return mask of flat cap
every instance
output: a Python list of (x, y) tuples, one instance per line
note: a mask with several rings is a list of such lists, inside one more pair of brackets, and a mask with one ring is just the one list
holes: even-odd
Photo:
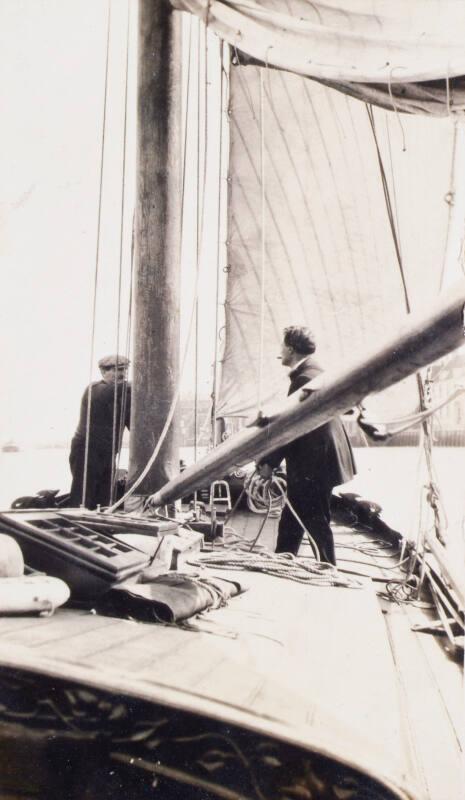
[(116, 366), (123, 367), (127, 367), (130, 363), (128, 358), (122, 355), (109, 355), (101, 358), (98, 362), (98, 367), (103, 369), (110, 368)]

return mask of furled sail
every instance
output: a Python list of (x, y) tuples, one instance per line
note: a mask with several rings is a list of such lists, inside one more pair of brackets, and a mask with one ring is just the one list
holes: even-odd
[[(431, 300), (439, 290), (447, 242), (450, 207), (450, 178), (456, 132), (450, 121), (375, 110), (372, 118), (365, 104), (301, 76), (240, 63), (240, 53), (230, 75), (230, 148), (228, 226), (228, 280), (226, 304), (226, 338), (218, 416), (247, 416), (285, 392), (283, 370), (277, 357), (284, 326), (304, 323), (314, 331), (323, 365), (335, 368), (401, 323), (408, 307), (414, 309)], [(376, 401), (378, 410), (391, 416), (414, 411), (419, 397), (414, 377), (391, 389)]]
[(316, 0), (310, 3), (304, 0), (172, 0), (173, 6), (197, 15), (228, 43), (264, 63), (300, 74), (327, 80), (384, 84), (447, 79), (465, 74), (465, 50), (463, 46), (463, 31), (465, 27), (465, 4), (456, 0), (411, 0), (407, 3), (393, 3), (388, 0)]

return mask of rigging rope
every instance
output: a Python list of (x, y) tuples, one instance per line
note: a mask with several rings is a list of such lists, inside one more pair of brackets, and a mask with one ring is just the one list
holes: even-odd
[[(402, 244), (401, 240), (399, 219), (398, 212), (398, 206), (396, 190), (396, 183), (394, 175), (394, 166), (392, 154), (390, 131), (389, 130), (389, 117), (386, 113), (385, 117), (386, 127), (386, 135), (388, 147), (391, 178), (391, 181), (394, 204), (395, 224), (399, 245), (399, 251), (402, 259)], [(406, 152), (405, 140), (404, 139), (403, 152)], [(404, 137), (403, 127), (402, 130), (402, 134)]]
[(407, 151), (406, 150), (405, 139), (405, 134), (403, 126), (400, 118), (398, 109), (394, 101), (392, 90), (392, 73), (396, 67), (392, 67), (389, 73), (388, 80), (388, 89), (391, 102), (397, 121), (399, 125), (402, 137), (403, 146), (402, 147), (403, 152)]
[(357, 421), (358, 424), (366, 434), (375, 440), (384, 441), (417, 425), (424, 422), (440, 410), (465, 392), (465, 386), (463, 387), (458, 387), (449, 395), (445, 399), (421, 412), (407, 415), (388, 421), (374, 421), (367, 416), (365, 410), (361, 408)]
[(286, 481), (283, 475), (274, 475), (269, 479), (264, 479), (255, 471), (250, 478), (244, 482), (244, 490), (247, 495), (247, 502), (250, 509), (256, 513), (266, 513), (266, 517), (253, 544), (257, 542), (266, 521), (273, 511), (283, 507), (283, 505), (287, 505), (292, 514), (307, 536), (316, 561), (320, 562), (320, 554), (316, 542), (303, 522), (293, 506), (286, 493)]
[[(271, 506), (269, 513), (279, 514), (284, 505), (283, 494), (286, 489), (286, 482), (284, 474), (280, 475), (274, 474), (271, 480), (264, 481), (256, 470), (250, 477), (245, 479), (244, 486), (246, 492), (248, 509), (257, 514), (263, 514), (268, 510), (271, 500)], [(276, 488), (279, 484), (280, 489)]]
[[(371, 565), (378, 567), (383, 573), (400, 571), (398, 577), (377, 577), (371, 576), (371, 580), (384, 582), (386, 586), (384, 592), (378, 592), (379, 595), (397, 603), (406, 603), (428, 608), (432, 605), (416, 601), (420, 593), (424, 575), (428, 571), (417, 550), (419, 539), (408, 555), (404, 555), (405, 543), (401, 550), (399, 560), (388, 566), (376, 562), (381, 558), (393, 560), (393, 545), (382, 539), (370, 539), (359, 544), (338, 544), (338, 549), (350, 549), (372, 558), (371, 562), (345, 558), (341, 559), (342, 563), (358, 564), (365, 567)], [(238, 534), (230, 526), (225, 526), (225, 533), (229, 535), (223, 546), (223, 551), (228, 553), (227, 557), (216, 551), (207, 560), (208, 565), (226, 569), (230, 568), (235, 569), (240, 568), (260, 571), (270, 574), (275, 574), (275, 569), (269, 570), (264, 560), (271, 561), (275, 555), (281, 556), (284, 554), (273, 554), (265, 547), (258, 546), (256, 553), (260, 558), (250, 560), (246, 558), (255, 549), (263, 527), (268, 517), (266, 517), (260, 527), (258, 534), (252, 542), (243, 536)], [(358, 572), (339, 566), (335, 568), (340, 573), (366, 578), (367, 574)], [(291, 569), (288, 575), (283, 573), (277, 576), (296, 579)], [(231, 518), (245, 489), (244, 489), (227, 519)], [(326, 568), (331, 565), (317, 563), (312, 566)], [(420, 562), (420, 575), (415, 574), (416, 564)], [(402, 576), (402, 569), (406, 563), (410, 565)], [(285, 558), (296, 558), (290, 554), (286, 554)]]
[(455, 174), (456, 162), (457, 140), (457, 120), (455, 120), (453, 127), (453, 136), (449, 184), (449, 189), (444, 199), (448, 206), (447, 226), (446, 231), (444, 252), (441, 272), (439, 286), (439, 290), (443, 289), (446, 267), (446, 259), (448, 251), (448, 246), (450, 233), (452, 213), (452, 209), (454, 205), (455, 191)]
[[(181, 384), (187, 362), (187, 358), (195, 319), (195, 312), (199, 289), (200, 269), (197, 269), (191, 309), (185, 345), (180, 368), (180, 379), (169, 409), (162, 431), (153, 451), (145, 467), (127, 492), (115, 503), (104, 512), (108, 514), (112, 513), (124, 503), (127, 499), (133, 495), (151, 469), (157, 458), (168, 432), (179, 400), (181, 389)], [(184, 150), (181, 199), (181, 231), (183, 231), (185, 210), (185, 189), (187, 158), (187, 125), (188, 103), (186, 103), (186, 112), (184, 122)], [(200, 233), (200, 248), (204, 237), (204, 232), (206, 185), (206, 152), (205, 152), (203, 178), (202, 207)], [(189, 57), (188, 76), (188, 87), (191, 66), (191, 62)], [(205, 139), (205, 151), (207, 146), (207, 139)], [(147, 505), (150, 507), (150, 497)]]
[[(201, 130), (201, 86), (200, 67), (201, 55), (200, 44), (201, 22), (199, 18), (197, 22), (197, 134), (197, 142), (196, 183), (197, 187), (196, 198), (196, 272), (199, 273), (200, 261), (200, 218), (201, 196), (200, 171), (200, 162), (201, 154), (200, 150)], [(195, 312), (194, 355), (194, 462), (197, 462), (198, 430), (197, 431), (198, 415), (198, 364), (199, 342), (199, 297), (197, 293), (196, 299)], [(203, 67), (206, 71), (206, 60)]]
[(223, 141), (223, 133), (224, 123), (223, 119), (224, 107), (224, 75), (225, 71), (224, 58), (224, 42), (220, 39), (220, 114), (219, 137), (219, 158), (218, 181), (218, 206), (217, 229), (217, 264), (216, 283), (215, 306), (215, 337), (212, 392), (212, 408), (211, 412), (212, 424), (212, 446), (216, 448), (217, 442), (217, 424), (216, 420), (217, 410), (218, 363), (219, 335), (219, 298), (221, 266), (221, 257), (220, 250), (221, 244), (220, 237), (222, 214), (222, 194)]
[[(125, 76), (124, 107), (123, 139), (122, 154), (122, 177), (120, 223), (119, 259), (118, 280), (118, 291), (116, 331), (116, 354), (119, 354), (122, 287), (123, 253), (123, 248), (125, 227), (124, 222), (125, 200), (126, 163), (127, 129), (128, 85), (129, 61), (130, 19), (131, 4), (128, 3), (127, 11), (126, 34)], [(120, 412), (121, 416), (118, 420), (118, 385), (117, 380), (118, 362), (115, 367), (116, 375), (113, 410), (112, 447), (110, 506), (114, 501), (116, 482), (116, 453), (121, 444), (120, 438), (124, 429), (125, 411), (125, 402), (123, 405), (123, 394), (125, 394), (125, 380), (121, 392), (121, 405)]]
[(261, 68), (259, 72), (260, 78), (260, 169), (261, 213), (261, 249), (260, 256), (261, 260), (260, 279), (260, 316), (259, 339), (259, 368), (257, 394), (257, 412), (261, 411), (262, 395), (263, 371), (264, 341), (265, 301), (266, 255), (266, 193), (265, 148), (265, 106), (264, 101), (265, 97), (264, 86), (264, 72)]
[[(208, 138), (208, 87), (209, 83), (208, 68), (208, 39), (209, 5), (208, 1), (206, 14), (205, 25), (198, 19), (197, 79), (197, 194), (196, 217), (196, 272), (200, 272), (201, 255), (204, 242), (203, 237), (203, 232), (205, 205)], [(199, 371), (199, 296), (197, 292), (195, 319), (195, 356), (194, 361), (195, 367), (194, 384), (195, 388), (194, 395), (194, 461), (197, 462), (199, 433), (198, 428)], [(201, 149), (200, 145), (201, 141), (201, 59), (203, 55), (203, 151), (203, 179), (201, 187), (200, 177)], [(201, 31), (203, 27), (203, 51), (200, 46)]]
[[(366, 108), (374, 139), (387, 211), (402, 283), (407, 314), (411, 312), (406, 279), (401, 254), (400, 243), (397, 235), (387, 179), (377, 137), (373, 111), (372, 107), (366, 104)], [(422, 435), (420, 442), (424, 454), (429, 477), (429, 485), (431, 490), (428, 501), (433, 497), (433, 489), (434, 483), (433, 476), (434, 470), (432, 458), (432, 433), (429, 409), (427, 407), (425, 391), (421, 374), (417, 371), (416, 378), (420, 404), (420, 418)]]
[[(129, 360), (131, 339), (132, 321), (132, 306), (133, 284), (134, 260), (134, 225), (135, 215), (133, 215), (133, 225), (131, 247), (130, 273), (129, 278), (130, 284), (128, 310), (126, 333), (126, 341), (124, 354)], [(122, 442), (125, 424), (128, 389), (128, 383), (126, 380), (123, 385), (121, 405), (119, 440)], [(116, 469), (116, 475), (120, 469), (121, 449), (120, 449), (117, 456)]]
[(108, 90), (109, 62), (111, 15), (111, 2), (108, 0), (107, 11), (107, 32), (104, 89), (101, 147), (98, 209), (95, 266), (92, 309), (91, 345), (89, 367), (89, 387), (87, 397), (86, 430), (83, 475), (82, 505), (85, 507), (87, 483), (90, 431), (92, 396), (91, 388), (95, 341), (96, 311), (99, 266), (103, 186), (103, 174), (105, 150), (106, 116), (107, 112)]
[(395, 226), (394, 217), (386, 175), (377, 137), (373, 109), (369, 104), (365, 104), (374, 140), (376, 150), (382, 185), (391, 232), (402, 283), (407, 314), (411, 312), (405, 273), (402, 260), (400, 245)]

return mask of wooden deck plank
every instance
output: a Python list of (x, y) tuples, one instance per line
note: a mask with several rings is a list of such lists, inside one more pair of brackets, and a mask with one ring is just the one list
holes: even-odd
[[(350, 726), (360, 713), (368, 694), (368, 710), (362, 715), (366, 729), (379, 728), (378, 715), (388, 720), (395, 703), (386, 698), (386, 691), (367, 690), (367, 675), (385, 670), (383, 648), (376, 631), (377, 625), (373, 594), (364, 590), (307, 587), (262, 575), (251, 575), (253, 589), (231, 603), (228, 608), (213, 613), (212, 618), (234, 626), (237, 639), (218, 636), (177, 631), (179, 647), (173, 637), (173, 647), (160, 654), (157, 644), (164, 636), (163, 629), (152, 627), (153, 634), (140, 634), (138, 624), (91, 615), (78, 617), (71, 629), (66, 612), (62, 622), (58, 613), (43, 629), (38, 619), (36, 628), (29, 629), (26, 639), (10, 631), (9, 638), (19, 644), (26, 643), (50, 658), (65, 661), (87, 659), (96, 669), (130, 670), (132, 656), (131, 639), (135, 639), (137, 650), (137, 677), (144, 680), (178, 682), (184, 688), (216, 692), (212, 678), (217, 665), (222, 686), (234, 695), (232, 702), (246, 706), (250, 703), (250, 692), (256, 688), (255, 678), (247, 679), (245, 673), (264, 675), (285, 693), (294, 692), (304, 699), (304, 706), (311, 709), (316, 701), (331, 713), (333, 705), (344, 725)], [(370, 660), (359, 645), (366, 634), (371, 639)], [(264, 691), (260, 694), (260, 712), (266, 714)]]
[[(414, 747), (417, 778), (422, 785), (425, 797), (437, 800), (445, 800), (462, 797), (464, 788), (462, 778), (463, 757), (444, 699), (432, 678), (430, 668), (423, 649), (417, 638), (421, 635), (413, 633), (408, 615), (401, 607), (384, 616), (389, 633), (393, 655), (397, 668), (396, 672), (402, 695), (402, 705), (405, 719), (409, 728), (409, 736)], [(463, 704), (463, 696), (459, 695), (456, 699), (457, 706)]]
[(3, 615), (0, 616), (0, 628), (2, 637), (6, 637), (10, 631), (15, 635), (19, 633), (19, 631), (26, 631), (30, 628), (37, 628), (37, 620), (40, 619), (40, 624), (46, 626), (51, 621), (52, 617), (41, 617), (39, 618), (37, 614), (25, 615), (18, 614), (9, 616)]
[[(362, 721), (368, 735), (376, 733), (381, 738), (395, 738), (398, 733), (398, 700), (392, 668), (392, 661), (379, 608), (373, 590), (367, 586), (362, 590), (306, 587), (256, 574), (253, 579), (255, 592), (247, 593), (222, 613), (221, 618), (229, 629), (241, 630), (241, 641), (251, 668), (266, 675), (284, 695), (291, 691), (299, 695), (302, 707), (310, 710), (309, 719), (315, 713), (313, 706), (326, 706), (325, 713), (339, 717), (342, 726), (352, 727), (354, 718)], [(266, 688), (262, 690), (253, 705), (254, 710), (266, 714)], [(235, 663), (231, 658), (230, 685), (234, 682)], [(276, 714), (274, 700), (269, 697), (270, 713)], [(366, 636), (370, 642), (369, 652), (363, 647)], [(372, 681), (372, 674), (377, 675), (377, 682)], [(236, 655), (240, 651), (236, 643)]]
[[(440, 638), (423, 633), (416, 633), (410, 629), (414, 623), (429, 624), (431, 616), (426, 609), (407, 603), (400, 606), (387, 602), (382, 602), (386, 624), (390, 639), (402, 701), (403, 737), (410, 742), (413, 757), (412, 768), (426, 798), (441, 800), (465, 796), (465, 775), (463, 769), (463, 736), (465, 728), (465, 717), (463, 699), (463, 672), (459, 664), (448, 657)], [(390, 559), (372, 557), (379, 570), (370, 567), (370, 572), (394, 579), (396, 571), (389, 568), (399, 560), (394, 553)], [(357, 553), (356, 558), (362, 560), (363, 554)], [(361, 536), (368, 538), (369, 532)]]
[[(437, 640), (419, 633), (413, 648), (409, 612), (387, 614), (392, 652), (374, 589), (367, 584), (360, 590), (308, 587), (264, 575), (237, 571), (236, 576), (250, 584), (251, 590), (231, 601), (228, 606), (193, 619), (191, 630), (111, 619), (69, 609), (59, 609), (52, 618), (0, 618), (0, 634), (5, 654), (9, 645), (20, 645), (34, 653), (30, 663), (55, 663), (65, 678), (75, 665), (92, 670), (103, 686), (130, 680), (133, 687), (152, 687), (154, 698), (159, 696), (160, 686), (191, 694), (207, 704), (209, 700), (284, 723), (291, 730), (303, 730), (303, 737), (331, 737), (334, 730), (343, 741), (349, 736), (360, 739), (359, 752), (367, 745), (367, 759), (382, 764), (389, 752), (389, 765), (404, 775), (410, 770), (419, 778), (425, 800), (454, 800), (460, 796), (461, 783), (460, 754), (461, 699), (454, 705), (461, 683), (459, 668), (445, 659)], [(260, 544), (273, 545), (278, 520), (268, 520)], [(360, 544), (364, 534), (336, 531), (336, 542)], [(262, 519), (248, 514), (243, 527), (251, 541)], [(376, 560), (355, 550), (352, 555), (368, 570)], [(341, 547), (342, 557), (351, 557), (351, 551)], [(393, 667), (397, 666), (402, 676), (399, 683)], [(408, 721), (404, 726), (400, 710)]]
[(424, 659), (437, 690), (441, 695), (444, 708), (451, 721), (458, 744), (464, 751), (465, 727), (465, 713), (463, 672), (460, 665), (445, 654), (444, 647), (444, 639), (435, 635), (417, 633), (417, 640), (423, 652)]
[(135, 636), (128, 639), (126, 644), (118, 650), (117, 663), (115, 663), (115, 654), (112, 648), (103, 650), (99, 649), (94, 653), (89, 654), (86, 659), (87, 663), (103, 670), (109, 670), (117, 668), (121, 671), (130, 671), (136, 674), (144, 674), (150, 671), (155, 663), (163, 659), (171, 652), (184, 648), (190, 634), (176, 627), (167, 627), (150, 623), (138, 623)]
[(210, 670), (197, 681), (195, 686), (196, 692), (206, 695), (210, 698), (244, 707), (253, 707), (253, 701), (264, 682), (264, 676), (255, 671), (236, 663), (232, 665), (229, 659), (224, 658), (217, 662), (215, 668)]
[(303, 703), (301, 694), (297, 691), (293, 691), (267, 679), (260, 687), (253, 699), (253, 708), (256, 713), (268, 718), (283, 719), (283, 709), (285, 709), (286, 723), (299, 728), (307, 726), (311, 728), (314, 714), (314, 705), (309, 706), (309, 702)]
[(81, 635), (85, 635), (96, 631), (106, 635), (111, 626), (118, 624), (119, 620), (105, 618), (94, 614), (77, 612), (75, 617), (71, 609), (59, 609), (52, 617), (48, 618), (37, 617), (25, 628), (19, 625), (15, 628), (11, 626), (3, 636), (2, 626), (0, 621), (0, 632), (2, 640), (25, 644), (30, 647), (40, 647), (46, 644), (53, 644), (58, 648), (61, 642), (65, 642), (65, 649), (70, 653), (74, 652), (74, 641)]
[(179, 647), (169, 651), (156, 661), (148, 668), (144, 669), (137, 673), (137, 677), (144, 680), (159, 682), (165, 684), (178, 686), (184, 690), (191, 690), (195, 691), (198, 681), (211, 672), (223, 659), (223, 654), (212, 647), (209, 648), (202, 635), (193, 633), (187, 637), (183, 637), (181, 647), (181, 638)]
[(66, 638), (59, 641), (48, 641), (42, 644), (40, 649), (45, 656), (66, 659), (70, 657), (77, 662), (91, 658), (95, 661), (98, 654), (107, 654), (118, 660), (120, 649), (130, 645), (131, 638), (139, 638), (138, 623), (131, 621), (112, 618), (107, 626), (99, 627), (83, 626), (79, 632), (75, 632)]
[(8, 635), (10, 631), (16, 634), (21, 631), (25, 631), (31, 628), (37, 628), (38, 620), (43, 629), (49, 625), (55, 626), (56, 622), (57, 612), (62, 620), (66, 614), (75, 620), (80, 616), (88, 616), (89, 612), (86, 610), (70, 609), (66, 607), (62, 607), (50, 615), (41, 616), (36, 613), (30, 614), (0, 615), (0, 628), (2, 633), (2, 637)]
[[(391, 746), (394, 758), (399, 729), (399, 699), (396, 689), (392, 663), (386, 641), (381, 616), (372, 590), (341, 590), (335, 595), (331, 589), (326, 589), (324, 598), (310, 595), (311, 606), (308, 615), (321, 616), (317, 624), (311, 623), (306, 626), (299, 644), (300, 653), (296, 650), (293, 660), (307, 664), (306, 673), (301, 678), (305, 694), (324, 698), (323, 702), (316, 704), (313, 721), (323, 712), (336, 717), (349, 730), (355, 718), (367, 737), (383, 742), (386, 747)], [(322, 619), (321, 607), (326, 608)]]

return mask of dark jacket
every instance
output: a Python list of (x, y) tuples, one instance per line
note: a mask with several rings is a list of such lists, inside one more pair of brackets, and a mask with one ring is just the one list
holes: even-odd
[[(263, 460), (275, 467), (285, 458), (286, 464), (288, 484), (295, 484), (309, 479), (318, 480), (330, 488), (350, 481), (355, 474), (356, 470), (350, 441), (340, 418), (336, 417), (315, 430), (298, 438)], [(289, 373), (290, 380), (289, 395), (297, 391), (308, 382), (323, 372), (313, 356), (309, 356)]]
[[(115, 384), (109, 384), (102, 380), (91, 384), (85, 391), (81, 401), (80, 416), (78, 426), (74, 436), (76, 442), (85, 441), (87, 429), (88, 399), (90, 390), (92, 394), (90, 413), (90, 423), (89, 440), (91, 449), (97, 449), (112, 452), (115, 408)], [(120, 449), (124, 426), (129, 429), (131, 402), (131, 386), (127, 383), (119, 383), (116, 388), (117, 395), (116, 406), (116, 424), (115, 428), (116, 440), (116, 452)]]

